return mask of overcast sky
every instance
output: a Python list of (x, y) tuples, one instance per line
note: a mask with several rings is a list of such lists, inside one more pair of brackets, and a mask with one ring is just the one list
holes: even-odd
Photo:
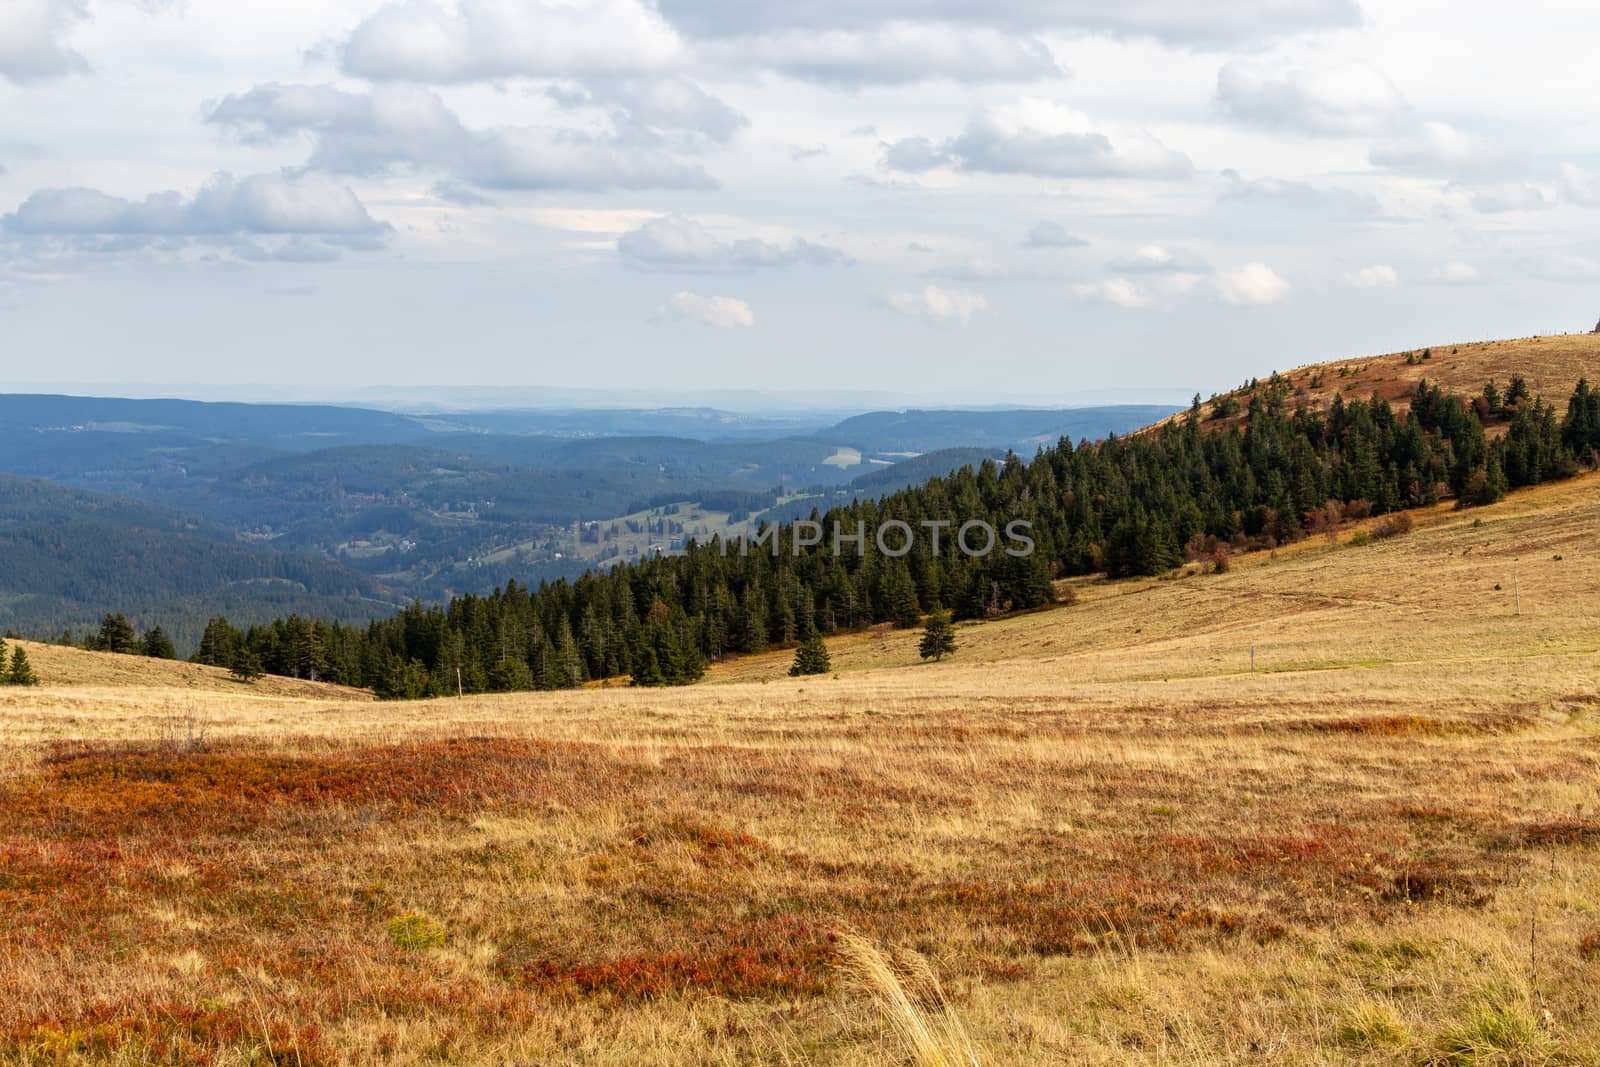
[(1252, 375), (1317, 359), (1470, 339), (1588, 329), (1600, 312), (1600, 73), (1592, 2), (1276, 0), (406, 0), (0, 0), (0, 382), (428, 384), (918, 390), (1043, 401), (1112, 388), (1225, 389)]

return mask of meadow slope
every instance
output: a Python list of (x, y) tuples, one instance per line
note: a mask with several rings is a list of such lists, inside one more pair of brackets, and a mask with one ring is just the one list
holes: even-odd
[(151, 676), (74, 687), (41, 648), (45, 687), (0, 696), (0, 1062), (873, 1064), (907, 1061), (870, 999), (842, 975), (836, 937), (847, 930), (927, 961), (986, 1064), (1588, 1064), (1600, 1055), (1600, 555), (1594, 542), (1600, 475), (1519, 493), (1493, 508), (1420, 513), (1413, 533), (1360, 546), (1320, 539), (1237, 560), (1229, 573), (1075, 585), (1075, 605), (957, 629), (962, 648), (942, 664), (918, 663), (912, 632), (853, 635), (830, 643), (838, 675), (790, 680), (782, 652), (716, 665), (704, 685), (672, 691), (607, 688), (396, 705)]

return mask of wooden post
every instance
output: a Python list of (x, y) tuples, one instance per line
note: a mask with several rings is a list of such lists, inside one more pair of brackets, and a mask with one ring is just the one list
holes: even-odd
[(462, 673), (459, 664), (456, 670), (458, 677), (458, 699), (464, 699), (464, 694), (462, 680)]

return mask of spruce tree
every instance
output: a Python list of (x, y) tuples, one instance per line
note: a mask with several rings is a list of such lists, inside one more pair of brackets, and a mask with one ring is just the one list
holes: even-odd
[(38, 685), (38, 680), (33, 672), (25, 650), (19, 645), (12, 652), (9, 671), (5, 679), (9, 685), (29, 686)]
[(176, 659), (176, 650), (172, 641), (159, 625), (145, 634), (142, 643), (141, 652), (145, 657), (169, 660)]
[(792, 665), (789, 672), (790, 676), (820, 675), (831, 672), (831, 660), (820, 632), (813, 627), (808, 630), (804, 639), (798, 648)]
[(954, 630), (948, 612), (941, 609), (933, 612), (928, 616), (919, 648), (920, 655), (924, 659), (942, 660), (943, 655), (956, 652), (957, 647)]
[(248, 647), (241, 645), (235, 650), (229, 672), (237, 679), (247, 684), (252, 683), (263, 675), (262, 665), (259, 656)]
[(99, 651), (114, 653), (132, 654), (139, 652), (139, 643), (134, 629), (124, 615), (108, 613), (104, 616), (98, 637), (97, 646)]

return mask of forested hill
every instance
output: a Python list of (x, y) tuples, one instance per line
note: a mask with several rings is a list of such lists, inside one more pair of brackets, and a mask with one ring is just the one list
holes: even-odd
[(335, 620), (360, 621), (396, 610), (396, 600), (369, 580), (339, 564), (242, 543), (222, 527), (154, 505), (0, 473), (0, 629), (41, 635), (96, 625), (106, 611), (130, 613), (142, 627), (160, 626), (183, 646), (193, 648), (205, 618), (222, 613), (242, 621), (267, 620), (283, 614), (302, 613)]
[[(1595, 465), (1600, 444), (1600, 393), (1583, 384), (1553, 407), (1530, 395), (1480, 412), (1474, 399), (1418, 382), (1403, 413), (1384, 399), (1334, 399), (1327, 410), (1297, 405), (1286, 381), (1270, 380), (1249, 391), (1246, 429), (1227, 422), (1209, 427), (1200, 410), (1151, 432), (1076, 446), (1066, 439), (1032, 459), (982, 464), (878, 500), (856, 501), (818, 517), (826, 528), (875, 530), (888, 518), (920, 530), (926, 521), (985, 521), (998, 530), (1025, 521), (1036, 548), (1031, 555), (964, 555), (947, 534), (937, 552), (927, 537), (916, 538), (906, 556), (889, 556), (872, 544), (836, 552), (831, 541), (795, 550), (795, 528), (778, 531), (776, 552), (725, 553), (715, 544), (529, 590), (513, 583), (489, 596), (463, 596), (436, 610), (417, 606), (363, 630), (295, 619), (245, 633), (218, 622), (201, 649), (211, 663), (240, 657), (274, 671), (372, 687), (385, 696), (414, 696), (454, 691), (458, 682), (471, 691), (574, 686), (589, 678), (630, 675), (637, 685), (694, 681), (710, 658), (792, 641), (803, 634), (889, 621), (907, 627), (937, 603), (970, 618), (1039, 606), (1052, 598), (1054, 575), (1105, 572), (1113, 576), (1161, 574), (1190, 557), (1225, 565), (1228, 551), (1291, 542), (1342, 520), (1455, 498), (1463, 507), (1491, 503), (1511, 488), (1570, 476)], [(1496, 420), (1500, 432), (1491, 439), (1483, 419)]]

